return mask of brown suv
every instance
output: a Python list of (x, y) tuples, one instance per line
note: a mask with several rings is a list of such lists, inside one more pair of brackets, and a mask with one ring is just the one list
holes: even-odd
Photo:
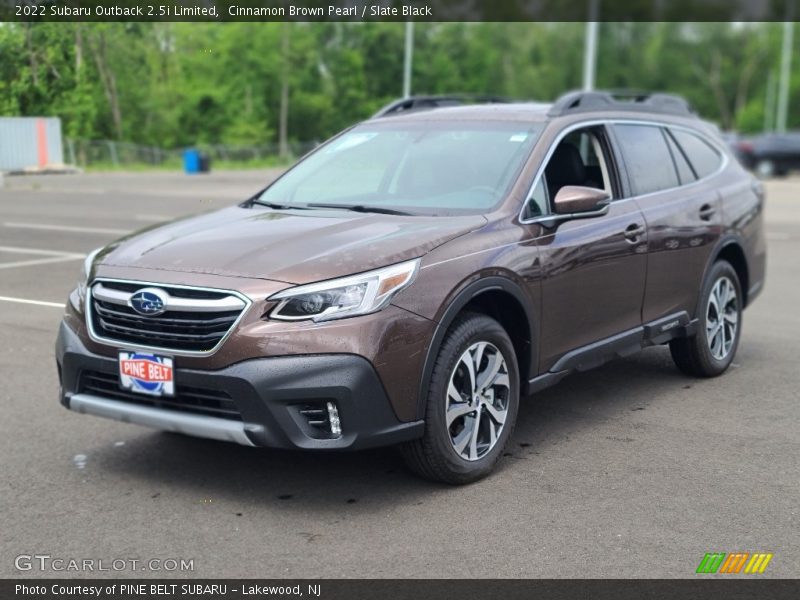
[(623, 101), (604, 93), (573, 93), (551, 104), (488, 104), (441, 107), (434, 98), (403, 100), (325, 143), (256, 196), (237, 206), (180, 220), (127, 237), (89, 255), (80, 285), (72, 293), (56, 345), (62, 403), (71, 410), (182, 433), (257, 446), (333, 451), (399, 443), (410, 466), (423, 476), (452, 483), (470, 482), (490, 472), (501, 456), (516, 422), (519, 400), (567, 376), (652, 345), (668, 343), (677, 367), (688, 374), (707, 377), (721, 374), (730, 365), (740, 340), (742, 311), (763, 288), (765, 264), (762, 187), (731, 156), (714, 127), (696, 118), (682, 99), (657, 93)]

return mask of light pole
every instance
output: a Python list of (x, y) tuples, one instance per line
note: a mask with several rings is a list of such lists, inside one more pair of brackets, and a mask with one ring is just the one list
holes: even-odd
[(404, 64), (403, 87), (403, 97), (407, 98), (411, 96), (411, 85), (412, 69), (414, 36), (413, 35), (414, 25), (413, 21), (407, 21), (405, 27), (405, 41)]
[(791, 65), (793, 42), (793, 33), (794, 23), (789, 19), (793, 18), (793, 12), (790, 7), (791, 12), (787, 15), (788, 20), (784, 22), (780, 79), (779, 83), (778, 102), (776, 124), (776, 131), (783, 133), (786, 131), (788, 113), (791, 71)]
[(768, 76), (764, 109), (764, 122), (763, 129), (765, 133), (773, 130), (775, 119), (775, 75), (774, 70), (770, 70)]
[(595, 85), (597, 50), (598, 24), (597, 20), (599, 7), (599, 0), (589, 0), (589, 19), (586, 23), (583, 74), (583, 91), (590, 91), (594, 89)]

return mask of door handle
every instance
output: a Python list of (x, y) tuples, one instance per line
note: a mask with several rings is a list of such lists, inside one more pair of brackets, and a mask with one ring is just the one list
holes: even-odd
[(636, 242), (640, 236), (644, 235), (645, 231), (645, 228), (639, 224), (633, 223), (625, 229), (624, 235), (627, 240), (632, 243)]
[(700, 208), (699, 213), (700, 219), (706, 221), (710, 221), (713, 216), (715, 212), (715, 208), (709, 204), (705, 204)]

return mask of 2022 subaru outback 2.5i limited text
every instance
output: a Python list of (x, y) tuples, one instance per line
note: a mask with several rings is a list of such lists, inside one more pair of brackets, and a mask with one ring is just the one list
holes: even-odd
[(575, 93), (550, 104), (456, 104), (431, 98), (401, 101), (322, 145), (261, 192), (240, 205), (184, 219), (123, 238), (89, 255), (79, 286), (71, 294), (56, 346), (63, 404), (71, 410), (182, 433), (258, 446), (334, 451), (398, 443), (411, 469), (428, 478), (459, 484), (476, 480), (492, 471), (512, 434), (521, 399), (566, 376), (651, 345), (668, 344), (677, 367), (691, 376), (714, 377), (728, 369), (741, 337), (742, 311), (762, 289), (765, 266), (762, 186), (732, 158), (714, 127), (698, 119), (681, 99), (656, 93), (624, 101), (605, 93)]

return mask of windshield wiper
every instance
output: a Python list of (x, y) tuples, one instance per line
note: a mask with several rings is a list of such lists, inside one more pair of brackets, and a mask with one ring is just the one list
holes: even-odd
[(308, 207), (305, 205), (299, 205), (281, 204), (257, 199), (252, 200), (252, 204), (255, 204), (278, 210), (295, 209), (305, 209)]
[(357, 205), (338, 204), (318, 203), (310, 203), (304, 206), (312, 208), (321, 208), (340, 209), (363, 213), (373, 213), (393, 215), (408, 216), (414, 214), (408, 212), (395, 209), (357, 204)]

